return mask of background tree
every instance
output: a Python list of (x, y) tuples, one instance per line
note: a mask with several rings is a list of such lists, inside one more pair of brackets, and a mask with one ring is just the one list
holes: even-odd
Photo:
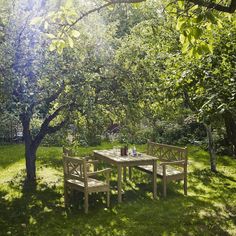
[[(36, 174), (36, 151), (45, 136), (55, 132), (65, 125), (66, 121), (69, 121), (68, 117), (73, 109), (76, 109), (89, 117), (89, 113), (88, 109), (92, 109), (91, 103), (94, 91), (93, 85), (98, 77), (96, 71), (88, 71), (88, 69), (93, 70), (92, 64), (88, 62), (94, 58), (105, 64), (105, 57), (110, 53), (106, 50), (102, 59), (101, 48), (105, 49), (106, 45), (102, 45), (105, 41), (106, 26), (103, 23), (103, 31), (100, 26), (101, 32), (95, 36), (95, 29), (101, 22), (95, 25), (93, 19), (88, 20), (87, 24), (81, 24), (80, 34), (75, 29), (72, 32), (76, 38), (80, 37), (76, 43), (71, 44), (69, 36), (66, 42), (62, 39), (56, 42), (59, 55), (55, 52), (50, 52), (49, 42), (50, 34), (49, 30), (56, 30), (52, 24), (52, 29), (49, 29), (47, 23), (35, 25), (35, 20), (41, 19), (45, 15), (47, 5), (42, 6), (40, 1), (33, 5), (29, 1), (22, 2), (16, 2), (14, 6), (9, 6), (11, 13), (11, 17), (5, 22), (5, 40), (1, 45), (1, 56), (5, 77), (3, 78), (2, 91), (8, 91), (11, 99), (6, 105), (7, 109), (19, 116), (22, 124), (25, 145), (25, 149), (27, 180), (35, 180)], [(37, 132), (33, 132), (32, 121), (36, 119), (40, 120), (41, 124)], [(62, 52), (65, 42), (71, 47)], [(89, 24), (94, 24), (91, 29)]]

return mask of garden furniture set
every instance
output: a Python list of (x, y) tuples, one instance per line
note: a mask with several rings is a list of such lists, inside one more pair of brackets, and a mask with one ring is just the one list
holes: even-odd
[[(126, 168), (129, 167), (129, 177), (131, 180), (132, 167), (146, 173), (151, 174), (152, 178), (153, 198), (156, 199), (157, 195), (157, 178), (161, 178), (163, 183), (163, 196), (166, 197), (167, 183), (174, 180), (184, 180), (184, 194), (187, 195), (187, 148), (180, 147), (156, 143), (148, 141), (146, 153), (138, 153), (134, 156), (129, 153), (125, 156), (121, 156), (120, 150), (94, 150), (93, 158), (89, 157), (81, 158), (75, 156), (70, 150), (63, 148), (64, 183), (65, 205), (68, 205), (69, 196), (68, 195), (71, 190), (77, 190), (84, 193), (84, 201), (85, 213), (88, 213), (88, 199), (89, 193), (96, 192), (107, 192), (107, 205), (109, 208), (110, 202), (110, 173), (111, 169), (107, 168), (102, 170), (97, 170), (98, 163), (101, 162), (108, 164), (113, 167), (117, 168), (118, 178), (117, 177), (118, 193), (118, 202), (122, 203), (122, 169), (124, 174), (123, 177), (125, 181), (126, 177)], [(100, 174), (106, 174), (106, 180), (102, 181), (95, 178)], [(91, 166), (93, 166), (93, 170), (91, 172)]]

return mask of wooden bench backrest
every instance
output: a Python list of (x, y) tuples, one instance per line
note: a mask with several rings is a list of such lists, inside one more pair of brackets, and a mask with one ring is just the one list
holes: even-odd
[(87, 170), (86, 166), (87, 166), (86, 160), (85, 158), (71, 157), (64, 155), (63, 154), (63, 158), (64, 176), (65, 180), (68, 179), (73, 179), (78, 180), (84, 182), (86, 188), (87, 184)]
[(147, 154), (157, 157), (160, 161), (173, 161), (186, 160), (187, 162), (187, 149), (185, 146), (184, 148), (170, 145), (156, 143), (154, 142), (148, 141), (147, 146)]

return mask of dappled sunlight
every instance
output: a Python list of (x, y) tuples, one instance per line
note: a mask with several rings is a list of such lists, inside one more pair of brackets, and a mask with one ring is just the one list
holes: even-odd
[[(0, 146), (0, 170), (10, 166), (16, 163), (17, 159), (20, 162), (24, 160), (24, 146), (22, 145), (3, 145), (5, 146)], [(1, 176), (1, 171), (0, 174)]]
[(48, 187), (52, 187), (52, 186), (56, 187), (59, 183), (61, 185), (63, 177), (63, 172), (50, 167), (40, 167), (37, 173), (40, 179), (40, 181), (48, 185)]
[[(24, 170), (15, 168), (11, 165), (11, 172), (6, 168), (2, 174), (8, 178), (6, 182), (1, 182), (0, 189), (0, 210), (3, 214), (4, 218), (0, 218), (1, 228), (10, 235), (17, 235), (18, 233), (40, 235), (42, 231), (48, 234), (75, 235), (112, 235), (117, 236), (134, 235), (169, 235), (177, 233), (180, 235), (212, 235), (213, 233), (217, 235), (234, 235), (235, 231), (235, 215), (234, 196), (236, 193), (236, 185), (233, 174), (221, 173), (213, 174), (205, 168), (204, 162), (199, 161), (199, 157), (194, 157), (191, 152), (191, 161), (202, 166), (201, 170), (193, 168), (189, 176), (189, 192), (188, 196), (183, 196), (182, 183), (175, 182), (168, 184), (167, 194), (167, 198), (161, 197), (162, 187), (162, 183), (158, 180), (158, 196), (157, 200), (152, 200), (152, 185), (150, 180), (150, 176), (136, 170), (133, 171), (133, 177), (132, 181), (128, 180), (124, 185), (125, 191), (123, 195), (124, 200), (121, 205), (117, 203), (116, 179), (116, 170), (112, 175), (112, 181), (111, 208), (107, 209), (105, 206), (105, 195), (101, 193), (99, 194), (92, 194), (90, 200), (90, 207), (88, 215), (84, 215), (83, 202), (83, 194), (77, 193), (73, 196), (71, 208), (64, 209), (62, 165), (59, 169), (49, 165), (42, 164), (37, 168), (38, 180), (36, 188), (23, 188)], [(43, 148), (43, 153), (49, 157), (54, 151), (48, 152), (49, 148)], [(57, 153), (56, 159), (60, 158), (60, 152)], [(20, 165), (16, 160), (15, 166)], [(229, 166), (223, 166), (226, 170)], [(18, 171), (13, 174), (13, 170)], [(23, 168), (23, 162), (20, 167)]]
[[(175, 1), (165, 0), (0, 0), (0, 197), (0, 235), (64, 236), (193, 236), (197, 235), (236, 236), (236, 101), (235, 54), (236, 36), (235, 0), (229, 0), (228, 6), (221, 2), (213, 0), (181, 0)], [(104, 167), (110, 176), (104, 174)], [(92, 179), (98, 174), (98, 180)]]
[(0, 172), (0, 184), (6, 184), (11, 181), (15, 181), (14, 180), (13, 176), (20, 172), (24, 171), (25, 169), (25, 165), (23, 160), (15, 162), (14, 162), (6, 168)]

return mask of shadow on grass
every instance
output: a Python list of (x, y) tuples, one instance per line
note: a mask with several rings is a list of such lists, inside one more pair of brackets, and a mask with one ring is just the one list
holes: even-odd
[[(22, 188), (23, 180), (23, 174), (18, 174), (9, 184), (10, 190), (21, 194), (10, 199), (8, 191), (0, 191), (0, 226), (1, 228), (0, 235), (106, 235), (173, 235), (230, 235), (225, 229), (229, 226), (228, 216), (221, 214), (220, 210), (211, 199), (205, 198), (200, 198), (197, 193), (187, 197), (182, 194), (182, 183), (170, 183), (168, 189), (168, 196), (165, 200), (161, 197), (157, 200), (152, 200), (151, 195), (151, 191), (152, 187), (151, 183), (130, 183), (131, 187), (127, 183), (127, 190), (124, 196), (124, 202), (121, 204), (117, 204), (117, 195), (112, 195), (111, 200), (113, 206), (109, 209), (105, 209), (105, 195), (101, 194), (93, 194), (89, 199), (90, 203), (89, 214), (85, 216), (82, 206), (82, 194), (75, 194), (74, 204), (70, 209), (66, 210), (63, 206), (62, 186), (58, 185), (53, 187), (41, 182), (35, 187)], [(196, 193), (197, 188), (192, 185), (190, 187), (192, 193)], [(162, 185), (158, 182), (159, 197)], [(193, 178), (198, 178), (198, 172)], [(227, 195), (231, 190), (226, 190)], [(208, 181), (206, 184), (211, 188)]]
[[(112, 171), (112, 178), (111, 182), (112, 190), (111, 203), (112, 207), (107, 210), (105, 202), (106, 196), (103, 194), (97, 194), (91, 195), (89, 199), (90, 204), (88, 216), (84, 214), (82, 194), (76, 193), (72, 202), (73, 204), (71, 208), (67, 210), (63, 207), (63, 198), (62, 175), (57, 178), (39, 179), (37, 187), (30, 186), (27, 188), (23, 188), (24, 173), (23, 172), (13, 176), (11, 181), (0, 187), (0, 235), (63, 235), (86, 235), (118, 236), (175, 235), (230, 235), (227, 229), (232, 227), (233, 223), (236, 229), (236, 201), (234, 196), (236, 195), (235, 175), (228, 175), (226, 170), (215, 175), (206, 169), (193, 169), (189, 176), (189, 196), (183, 196), (183, 182), (172, 182), (168, 184), (167, 195), (167, 199), (161, 198), (162, 187), (162, 183), (158, 180), (158, 200), (152, 200), (152, 185), (150, 182), (150, 176), (134, 171), (134, 176), (133, 180), (124, 184), (125, 189), (124, 200), (122, 204), (117, 204), (117, 196), (116, 192), (117, 178), (116, 171)], [(49, 167), (51, 168), (41, 169), (45, 178), (52, 173), (51, 167), (59, 170), (55, 173), (62, 173), (61, 148), (43, 148), (39, 150), (38, 156), (39, 160), (44, 167)], [(193, 159), (203, 163), (202, 168), (208, 163), (208, 156), (197, 150), (197, 155)]]

